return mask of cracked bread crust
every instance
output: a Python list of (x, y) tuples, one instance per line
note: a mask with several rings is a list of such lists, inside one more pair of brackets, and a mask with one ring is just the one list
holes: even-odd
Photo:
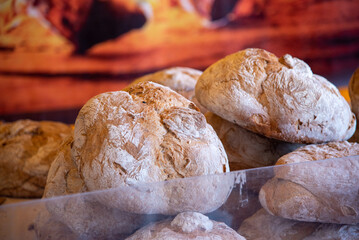
[(354, 134), (356, 119), (348, 104), (340, 94), (337, 88), (321, 76), (313, 74), (309, 66), (304, 62), (287, 54), (278, 59), (274, 54), (261, 49), (247, 49), (230, 55), (218, 61), (205, 70), (197, 82), (195, 89), (195, 94), (198, 101), (210, 111), (242, 127), (267, 137), (289, 142), (304, 143), (319, 143), (346, 140)]
[[(91, 239), (103, 239), (109, 236), (114, 236), (130, 233), (141, 225), (143, 220), (142, 216), (135, 214), (120, 211), (116, 209), (105, 206), (99, 202), (95, 196), (91, 195), (74, 195), (70, 198), (59, 198), (54, 201), (50, 200), (46, 202), (46, 206), (49, 212), (49, 216), (40, 216), (39, 225), (43, 224), (46, 218), (51, 218), (51, 220), (65, 224), (69, 230), (67, 237), (74, 235), (78, 238)], [(78, 171), (77, 167), (71, 157), (71, 147), (73, 143), (73, 137), (71, 136), (63, 143), (57, 155), (50, 168), (45, 189), (43, 198), (49, 198), (87, 192), (88, 190)], [(40, 229), (38, 235), (42, 235), (46, 234), (47, 228)]]
[(198, 79), (202, 73), (202, 71), (190, 68), (184, 67), (174, 67), (166, 69), (150, 74), (144, 76), (134, 80), (129, 86), (124, 89), (126, 90), (137, 84), (141, 82), (145, 82), (149, 81), (163, 85), (168, 87), (180, 94), (191, 101), (192, 101), (197, 105), (203, 114), (207, 111), (202, 105), (198, 103), (197, 99), (195, 97), (195, 86)]
[(59, 146), (65, 138), (72, 134), (72, 130), (71, 126), (58, 122), (42, 121), (40, 122), (28, 120), (21, 120), (14, 122), (0, 124), (0, 195), (5, 196), (14, 197), (41, 198), (43, 193), (49, 168), (56, 155)]
[[(263, 207), (273, 215), (295, 220), (313, 222), (321, 222), (345, 224), (355, 224), (359, 223), (359, 188), (358, 184), (359, 180), (359, 162), (357, 158), (349, 158), (359, 154), (359, 144), (345, 142), (334, 142), (326, 144), (310, 145), (300, 148), (293, 152), (282, 157), (278, 160), (277, 165), (295, 163), (303, 163), (299, 166), (294, 164), (284, 166), (275, 170), (275, 177), (267, 182), (262, 188), (259, 195), (260, 201)], [(345, 159), (331, 160), (322, 161), (310, 164), (304, 164), (304, 162), (340, 157), (350, 157)]]
[[(205, 118), (193, 103), (166, 87), (150, 82), (143, 82), (131, 88), (127, 92), (121, 91), (101, 94), (89, 100), (81, 110), (75, 123), (74, 144), (72, 150), (72, 154), (86, 185), (90, 191), (131, 185), (142, 182), (146, 183), (163, 181), (172, 179), (228, 172), (229, 168), (226, 154), (220, 141), (211, 126), (207, 124)], [(115, 199), (107, 204), (121, 208), (121, 202), (117, 203)], [(169, 207), (164, 204), (163, 208)]]

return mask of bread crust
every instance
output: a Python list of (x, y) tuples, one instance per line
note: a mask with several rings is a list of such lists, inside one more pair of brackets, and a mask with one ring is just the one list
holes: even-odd
[[(45, 214), (39, 218), (38, 225), (49, 224), (48, 221), (62, 223), (71, 231), (67, 233), (70, 236), (76, 235), (78, 238), (91, 239), (102, 239), (111, 236), (115, 236), (130, 233), (137, 228), (143, 223), (143, 217), (135, 214), (124, 212), (102, 205), (95, 196), (89, 195), (73, 195), (69, 198), (65, 197), (56, 199), (56, 201), (51, 200), (46, 202), (46, 206), (49, 212), (49, 217)], [(73, 143), (73, 138), (69, 137), (60, 148), (60, 150), (50, 169), (44, 194), (44, 198), (50, 198), (72, 194), (83, 193), (87, 191), (85, 184), (78, 171), (77, 167), (71, 157), (71, 146)], [(39, 230), (38, 235), (43, 235), (48, 230), (42, 226)]]
[(279, 158), (284, 155), (304, 145), (300, 144), (290, 143), (268, 138), (247, 130), (208, 111), (205, 115), (208, 123), (213, 127), (222, 142), (227, 154), (231, 171), (274, 165)]
[(224, 223), (218, 222), (211, 220), (206, 216), (199, 213), (193, 212), (186, 212), (178, 214), (173, 220), (170, 219), (155, 223), (152, 223), (140, 229), (125, 240), (136, 240), (165, 239), (206, 239), (211, 240), (217, 239), (240, 240), (245, 240), (245, 238), (240, 235), (233, 230)]
[[(229, 168), (226, 154), (220, 141), (211, 126), (207, 124), (204, 116), (193, 103), (168, 88), (152, 82), (143, 82), (125, 91), (105, 93), (92, 98), (81, 110), (75, 123), (74, 144), (72, 148), (72, 154), (86, 185), (90, 191), (125, 186), (131, 186), (137, 183), (148, 183), (180, 178), (228, 172)], [(123, 202), (118, 200), (121, 196), (103, 199), (106, 204), (127, 211), (129, 209), (123, 209)], [(166, 204), (156, 206), (156, 213), (173, 214), (173, 209)], [(171, 191), (164, 194), (164, 200), (167, 204), (173, 192)], [(148, 213), (146, 209), (130, 208), (136, 213)], [(213, 202), (208, 202), (206, 211), (213, 210)], [(186, 192), (191, 195), (189, 191), (184, 191), (180, 198), (186, 199)], [(209, 185), (216, 186), (221, 184), (208, 183)], [(227, 196), (228, 192), (219, 196)], [(214, 201), (217, 207), (219, 201)], [(199, 190), (193, 188), (192, 192)], [(231, 186), (223, 189), (228, 190)]]
[(218, 61), (205, 70), (197, 82), (195, 89), (195, 94), (198, 101), (210, 111), (242, 127), (267, 137), (289, 142), (304, 143), (319, 143), (346, 140), (353, 135), (356, 123), (355, 115), (351, 111), (349, 105), (340, 94), (337, 88), (323, 77), (313, 74), (309, 66), (304, 62), (287, 54), (278, 59), (274, 54), (261, 49), (247, 49), (230, 55)]
[(261, 209), (252, 216), (244, 221), (238, 231), (240, 234), (249, 239), (264, 240), (314, 240), (337, 239), (355, 239), (359, 234), (359, 225), (346, 225), (310, 222), (303, 222), (291, 220), (271, 215), (264, 209)]
[[(289, 164), (275, 170), (275, 178), (271, 179), (262, 187), (259, 197), (262, 206), (273, 215), (301, 221), (346, 224), (355, 224), (359, 223), (359, 198), (357, 193), (359, 192), (359, 162), (357, 156), (359, 153), (359, 144), (345, 142), (334, 142), (326, 144), (310, 145), (300, 148), (295, 151), (284, 156), (278, 160), (277, 165), (284, 164)], [(348, 157), (344, 159), (320, 161), (309, 164), (304, 162), (314, 161), (331, 158), (340, 158), (342, 157)], [(303, 163), (298, 165), (288, 163)]]
[(71, 126), (58, 122), (44, 121), (40, 122), (29, 120), (21, 120), (14, 122), (0, 124), (0, 196), (38, 198), (42, 197), (46, 181), (47, 174), (51, 164), (55, 157), (59, 146), (65, 138), (72, 134), (72, 130)]
[(180, 94), (189, 100), (195, 103), (195, 105), (199, 108), (202, 113), (205, 113), (207, 110), (199, 103), (195, 97), (195, 86), (198, 79), (203, 72), (192, 68), (184, 67), (174, 67), (170, 68), (155, 72), (156, 73), (148, 74), (136, 79), (128, 86), (123, 90), (129, 89), (138, 83), (151, 81), (152, 82), (157, 83), (170, 88), (176, 92)]

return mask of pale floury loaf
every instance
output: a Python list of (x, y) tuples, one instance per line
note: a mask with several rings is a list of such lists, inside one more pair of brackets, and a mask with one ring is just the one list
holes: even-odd
[[(72, 149), (72, 156), (89, 191), (126, 186), (132, 186), (137, 183), (148, 183), (180, 178), (227, 172), (229, 171), (227, 156), (219, 139), (211, 126), (207, 124), (204, 116), (192, 102), (168, 88), (152, 82), (144, 82), (134, 86), (126, 92), (122, 91), (101, 94), (88, 101), (80, 111), (75, 124), (74, 143)], [(197, 202), (194, 196), (203, 197), (205, 191), (211, 192), (208, 196), (211, 201), (201, 202), (203, 213), (211, 210), (227, 197), (230, 186), (223, 187), (223, 182), (219, 178), (207, 183), (208, 188), (188, 188), (180, 194), (175, 189), (158, 193), (157, 206), (153, 206), (155, 210), (141, 208), (147, 204), (144, 198), (144, 203), (133, 201), (131, 211), (139, 213), (154, 213), (173, 214), (182, 210), (175, 204), (177, 209), (174, 213), (170, 203), (175, 199), (184, 199), (188, 201)], [(124, 204), (120, 199), (127, 196), (107, 196), (102, 202), (123, 210)], [(216, 199), (217, 195), (221, 200)], [(188, 210), (188, 206), (183, 207)]]
[(206, 216), (199, 213), (193, 212), (185, 212), (178, 214), (172, 221), (171, 219), (155, 223), (152, 223), (142, 228), (126, 239), (127, 240), (144, 240), (167, 239), (176, 239), (183, 240), (187, 239), (206, 240), (245, 240), (245, 238), (240, 235), (235, 231), (223, 223), (214, 221), (210, 219)]
[(202, 113), (206, 113), (206, 109), (199, 103), (195, 97), (195, 86), (199, 77), (203, 72), (192, 68), (184, 67), (174, 67), (172, 68), (164, 69), (160, 71), (150, 74), (146, 75), (134, 80), (129, 86), (125, 88), (125, 90), (130, 88), (135, 85), (141, 82), (145, 82), (149, 81), (157, 83), (170, 88), (183, 96), (188, 99), (192, 101), (198, 106)]
[(56, 155), (59, 146), (63, 140), (72, 134), (72, 130), (71, 126), (58, 122), (44, 121), (20, 120), (15, 122), (0, 124), (0, 195), (12, 197), (33, 197), (41, 198), (45, 187), (46, 179), (50, 166)]
[(349, 105), (340, 94), (337, 88), (323, 77), (313, 74), (309, 66), (304, 62), (287, 54), (279, 59), (273, 54), (261, 49), (248, 49), (229, 55), (215, 63), (205, 70), (197, 82), (195, 92), (197, 100), (210, 111), (229, 121), (249, 130), (269, 137), (288, 142), (307, 143), (319, 143), (345, 140), (351, 137), (354, 132), (356, 123), (355, 115), (351, 111)]
[(207, 112), (205, 115), (208, 123), (212, 126), (221, 140), (227, 154), (231, 171), (274, 165), (280, 157), (304, 145), (302, 144), (290, 143), (268, 138), (262, 135), (249, 131), (210, 112)]
[[(49, 214), (44, 213), (40, 215), (36, 224), (38, 237), (43, 237), (49, 232), (48, 225), (52, 223), (53, 230), (57, 231), (57, 227), (69, 229), (62, 234), (67, 234), (67, 238), (74, 236), (81, 239), (101, 239), (111, 237), (120, 236), (130, 233), (141, 225), (143, 220), (142, 216), (135, 214), (123, 212), (103, 205), (91, 194), (86, 195), (72, 195), (70, 199), (66, 197), (48, 201), (46, 203)], [(87, 188), (78, 171), (77, 167), (71, 157), (71, 146), (73, 143), (73, 138), (69, 137), (60, 148), (59, 152), (50, 168), (46, 186), (44, 194), (44, 198), (51, 198), (73, 194), (86, 192)], [(61, 227), (61, 224), (66, 225)]]
[(259, 209), (254, 215), (247, 219), (242, 223), (238, 232), (249, 240), (327, 240), (331, 239), (332, 240), (336, 239), (341, 240), (355, 240), (359, 235), (359, 225), (347, 225), (312, 222), (304, 222), (291, 220), (271, 215), (264, 209)]
[[(275, 169), (275, 177), (267, 182), (262, 188), (259, 195), (259, 199), (262, 205), (267, 211), (273, 215), (295, 220), (311, 222), (336, 223), (343, 224), (355, 224), (359, 223), (359, 173), (359, 159), (357, 156), (359, 153), (359, 144), (344, 141), (315, 145), (309, 145), (298, 149), (282, 157), (278, 160), (277, 165), (290, 164)], [(344, 158), (330, 160), (329, 158)], [(317, 160), (329, 159), (322, 161)]]

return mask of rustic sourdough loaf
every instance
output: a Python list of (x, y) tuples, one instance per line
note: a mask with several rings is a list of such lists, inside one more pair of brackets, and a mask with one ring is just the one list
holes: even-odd
[[(226, 154), (219, 139), (211, 126), (207, 124), (204, 116), (192, 102), (168, 88), (152, 82), (144, 82), (134, 86), (126, 92), (122, 91), (101, 94), (88, 101), (81, 110), (75, 123), (74, 142), (72, 149), (72, 155), (87, 188), (91, 191), (126, 186), (132, 186), (137, 183), (148, 183), (180, 178), (228, 172), (229, 168)], [(177, 187), (166, 184), (166, 188), (157, 188), (140, 193), (140, 188), (134, 188), (124, 193), (120, 188), (118, 193), (104, 195), (102, 200), (105, 204), (126, 211), (141, 213), (151, 213), (174, 214), (186, 210), (205, 212), (211, 211), (220, 206), (228, 195), (231, 186), (219, 178), (214, 177), (200, 180), (207, 184), (203, 188), (186, 186)], [(150, 201), (151, 197), (143, 198), (145, 192), (152, 196), (153, 202)], [(191, 205), (200, 207), (200, 209), (192, 209)]]
[(228, 240), (245, 240), (245, 238), (240, 235), (232, 229), (223, 223), (214, 221), (210, 219), (206, 216), (199, 213), (193, 212), (184, 212), (179, 214), (172, 220), (170, 219), (155, 223), (152, 223), (140, 229), (125, 240), (140, 240), (163, 239), (196, 239), (221, 240), (219, 239)]
[(72, 126), (57, 122), (44, 121), (40, 122), (29, 120), (21, 120), (11, 123), (0, 123), (0, 195), (12, 197), (22, 197), (41, 198), (43, 193), (49, 168), (57, 152), (57, 150), (62, 141), (72, 133)]
[[(141, 225), (143, 220), (141, 216), (134, 214), (120, 211), (103, 205), (92, 195), (74, 195), (70, 198), (59, 198), (54, 201), (51, 200), (46, 202), (46, 206), (49, 212), (49, 217), (45, 214), (40, 215), (38, 222), (39, 227), (37, 235), (42, 236), (48, 231), (44, 225), (48, 224), (48, 221), (61, 223), (65, 224), (70, 231), (69, 236), (75, 235), (79, 238), (84, 239), (102, 239), (107, 237), (130, 233)], [(59, 152), (51, 166), (48, 176), (44, 194), (44, 198), (49, 198), (71, 194), (82, 193), (88, 191), (71, 156), (71, 146), (73, 143), (73, 138), (69, 137), (60, 148)], [(62, 224), (55, 224), (60, 226)]]
[(315, 240), (326, 240), (330, 239), (353, 240), (359, 236), (359, 225), (348, 225), (334, 224), (311, 222), (303, 222), (291, 220), (271, 215), (264, 209), (259, 209), (254, 215), (247, 219), (242, 223), (238, 232), (249, 240)]
[(356, 120), (348, 104), (340, 94), (337, 88), (323, 77), (313, 74), (309, 66), (304, 62), (287, 54), (279, 59), (273, 54), (261, 49), (247, 49), (230, 55), (218, 61), (205, 70), (198, 80), (195, 89), (195, 94), (198, 101), (210, 111), (229, 121), (249, 130), (271, 138), (289, 142), (304, 143), (317, 143), (346, 140), (351, 137), (355, 129)]
[[(351, 77), (348, 88), (349, 92), (350, 99), (351, 103), (351, 108), (353, 113), (355, 114), (356, 118), (358, 118), (359, 112), (359, 69), (358, 67)], [(359, 142), (359, 130), (357, 125), (357, 128), (353, 136), (350, 140), (351, 141)]]
[(231, 171), (274, 165), (279, 158), (303, 145), (302, 144), (290, 143), (268, 138), (262, 135), (249, 131), (210, 112), (207, 112), (205, 115), (208, 122), (213, 128), (222, 142), (227, 154)]
[[(355, 224), (359, 223), (359, 173), (359, 162), (357, 156), (359, 153), (359, 144), (344, 141), (315, 145), (309, 145), (298, 149), (282, 157), (278, 160), (277, 165), (285, 164), (289, 164), (275, 169), (275, 177), (267, 182), (260, 191), (259, 199), (263, 207), (271, 214), (282, 217), (301, 221), (346, 224)], [(348, 157), (343, 159), (337, 159), (306, 163), (307, 162), (331, 158), (339, 158), (341, 157)], [(302, 163), (300, 164), (290, 164), (291, 163)]]
[(134, 80), (129, 86), (125, 88), (125, 90), (130, 88), (135, 85), (141, 82), (145, 82), (149, 81), (157, 83), (170, 88), (176, 92), (180, 94), (186, 98), (194, 102), (200, 109), (202, 113), (206, 113), (206, 109), (199, 103), (195, 97), (195, 91), (194, 91), (196, 83), (202, 72), (198, 70), (190, 68), (184, 67), (175, 67), (166, 69), (150, 74), (144, 76)]

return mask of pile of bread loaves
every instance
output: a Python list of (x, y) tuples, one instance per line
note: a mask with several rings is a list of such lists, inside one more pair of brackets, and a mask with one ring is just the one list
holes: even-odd
[[(65, 199), (56, 203), (49, 201), (47, 205), (48, 213), (41, 215), (35, 229), (39, 239), (62, 238), (66, 234), (69, 239), (85, 238), (90, 239), (108, 238), (151, 239), (232, 239), (359, 239), (359, 161), (351, 157), (339, 164), (309, 164), (296, 167), (289, 163), (295, 163), (354, 156), (359, 155), (359, 144), (347, 141), (355, 132), (356, 118), (347, 102), (340, 94), (337, 88), (321, 76), (314, 74), (306, 63), (287, 54), (280, 58), (262, 49), (245, 49), (221, 59), (202, 72), (194, 69), (177, 67), (168, 69), (139, 78), (122, 91), (104, 93), (91, 98), (79, 112), (74, 127), (52, 122), (37, 122), (26, 120), (0, 125), (0, 194), (9, 197), (51, 197), (99, 190), (116, 189), (115, 191), (105, 191), (94, 199), (90, 196)], [(233, 181), (218, 174), (236, 170), (275, 165), (289, 164), (275, 170), (275, 177), (267, 182), (260, 190), (259, 199), (263, 208), (241, 225), (238, 233), (223, 223), (214, 221), (203, 215), (220, 207), (226, 200), (232, 189)], [(349, 88), (354, 106), (359, 105), (359, 100), (358, 76), (358, 72), (352, 76)], [(173, 217), (139, 228), (145, 224), (147, 214), (159, 214)], [(187, 178), (210, 174), (209, 178)], [(172, 179), (185, 178), (182, 182)]]

